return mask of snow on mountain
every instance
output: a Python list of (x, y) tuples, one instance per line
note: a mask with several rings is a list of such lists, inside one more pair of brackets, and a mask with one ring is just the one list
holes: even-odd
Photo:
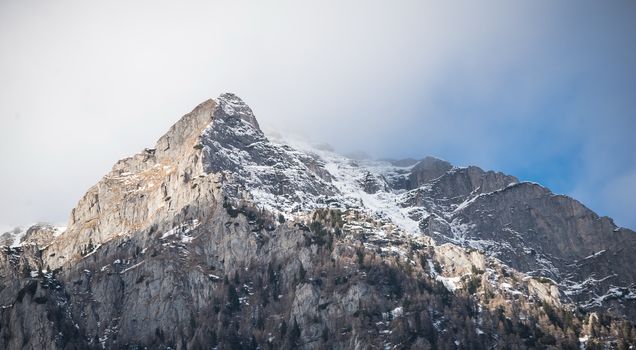
[(41, 246), (43, 241), (51, 241), (61, 235), (66, 230), (66, 226), (58, 225), (53, 225), (42, 223), (33, 224), (24, 226), (20, 226), (9, 229), (5, 229), (1, 230), (0, 239), (1, 244), (9, 246), (13, 248), (19, 247), (25, 244), (30, 244), (38, 242)]
[[(590, 235), (598, 229), (614, 234), (617, 227), (602, 222), (590, 222), (588, 218), (595, 220), (593, 212), (567, 197), (555, 195), (536, 183), (520, 182), (514, 177), (473, 167), (454, 167), (445, 161), (430, 157), (414, 162), (397, 162), (373, 160), (363, 157), (351, 158), (337, 154), (329, 147), (317, 147), (297, 139), (276, 136), (270, 140), (259, 130), (251, 109), (231, 95), (228, 103), (223, 96), (219, 100), (222, 107), (202, 137), (210, 171), (228, 172), (228, 177), (247, 193), (254, 205), (290, 218), (301, 217), (312, 210), (320, 208), (336, 208), (361, 212), (368, 218), (382, 223), (382, 229), (364, 229), (377, 239), (383, 239), (389, 230), (424, 239), (429, 244), (449, 242), (466, 248), (476, 249), (534, 276), (555, 279), (563, 289), (565, 297), (595, 298), (596, 293), (615, 288), (614, 284), (587, 282), (582, 290), (579, 285), (593, 272), (578, 272), (567, 266), (577, 261), (598, 257), (603, 249), (589, 251), (585, 246), (575, 248), (582, 252), (573, 255), (562, 248), (556, 252), (547, 242), (561, 240), (554, 230), (543, 226), (536, 216), (550, 215), (551, 211), (574, 210), (572, 220), (580, 220), (588, 232), (568, 230), (568, 235)], [(636, 276), (627, 276), (610, 264), (605, 264), (602, 269), (615, 271), (606, 276), (620, 275), (633, 282)], [(244, 196), (235, 191), (227, 195), (238, 200)], [(399, 247), (385, 248), (405, 255)], [(538, 231), (550, 239), (537, 239)], [(535, 206), (534, 214), (528, 214), (529, 205)], [(560, 227), (565, 224), (561, 220), (551, 223)]]
[[(422, 333), (435, 332), (436, 336), (418, 344), (433, 344), (452, 331), (473, 323), (476, 339), (493, 346), (513, 328), (506, 322), (513, 316), (519, 330), (533, 329), (542, 321), (543, 333), (558, 328), (557, 314), (542, 315), (556, 307), (564, 315), (576, 306), (585, 312), (611, 310), (613, 317), (636, 319), (636, 235), (631, 231), (617, 228), (609, 218), (602, 218), (571, 198), (556, 195), (538, 184), (522, 182), (512, 176), (471, 166), (461, 168), (431, 156), (420, 160), (374, 160), (359, 154), (347, 158), (324, 145), (316, 146), (294, 138), (266, 137), (249, 106), (233, 93), (203, 103), (179, 120), (154, 146), (121, 161), (82, 197), (71, 213), (68, 228), (40, 224), (2, 234), (2, 244), (20, 248), (3, 250), (3, 274), (40, 278), (39, 270), (58, 271), (61, 284), (49, 273), (45, 274), (47, 290), (31, 289), (37, 305), (54, 299), (58, 310), (73, 327), (61, 327), (67, 339), (84, 339), (104, 347), (121, 345), (115, 337), (150, 345), (151, 341), (203, 344), (220, 335), (227, 344), (238, 338), (216, 323), (245, 334), (257, 324), (264, 333), (253, 334), (253, 340), (284, 347), (302, 338), (306, 344), (337, 338), (340, 346), (359, 334), (362, 344), (400, 344), (405, 333), (421, 339)], [(31, 281), (23, 280), (0, 294), (0, 304), (10, 310)], [(282, 324), (290, 325), (293, 342), (270, 335), (282, 333)], [(13, 330), (34, 323), (46, 330), (50, 323), (27, 322), (13, 320)], [(36, 317), (37, 313), (27, 312), (6, 317)], [(74, 328), (85, 332), (83, 338), (73, 338)], [(61, 333), (50, 328), (51, 338)], [(346, 324), (338, 315), (349, 315)], [(167, 332), (178, 324), (179, 332)]]
[[(404, 201), (405, 190), (391, 190), (385, 182), (385, 178), (395, 176), (407, 177), (412, 166), (400, 167), (395, 166), (387, 161), (359, 160), (353, 160), (328, 150), (314, 148), (309, 144), (296, 140), (283, 140), (283, 145), (288, 145), (297, 150), (301, 150), (307, 154), (317, 156), (325, 170), (329, 172), (332, 179), (331, 184), (338, 189), (338, 194), (331, 198), (331, 203), (347, 208), (356, 208), (364, 211), (372, 217), (390, 221), (409, 234), (420, 235), (420, 230), (417, 221), (409, 217), (409, 208), (403, 208), (399, 205)], [(381, 183), (382, 190), (372, 193), (365, 191), (364, 184), (370, 178)]]
[[(301, 220), (314, 209), (329, 208), (362, 213), (364, 217), (377, 222), (377, 229), (361, 220), (356, 224), (350, 222), (348, 228), (366, 232), (376, 243), (386, 240), (387, 231), (419, 238), (429, 245), (452, 243), (462, 247), (479, 250), (533, 276), (554, 279), (564, 291), (565, 296), (581, 301), (590, 300), (613, 288), (628, 287), (634, 276), (619, 281), (625, 274), (606, 263), (600, 272), (576, 272), (570, 266), (583, 266), (586, 260), (600, 259), (608, 251), (606, 246), (599, 245), (592, 251), (575, 247), (582, 251), (570, 257), (563, 250), (557, 251), (545, 245), (546, 239), (537, 239), (537, 229), (554, 239), (558, 239), (536, 222), (536, 213), (543, 215), (544, 206), (564, 205), (578, 211), (574, 216), (586, 218), (594, 213), (563, 196), (555, 196), (538, 184), (523, 182), (504, 174), (484, 171), (476, 167), (454, 167), (448, 162), (431, 157), (406, 161), (373, 160), (363, 157), (350, 158), (336, 153), (329, 147), (312, 145), (299, 139), (280, 137), (267, 138), (261, 130), (251, 109), (234, 94), (225, 94), (216, 99), (219, 107), (214, 110), (211, 121), (207, 121), (194, 147), (201, 150), (203, 174), (220, 174), (225, 197), (236, 202), (249, 201), (258, 207), (289, 219)], [(27, 233), (27, 228), (3, 235), (5, 244), (18, 247)], [(64, 229), (50, 228), (46, 231), (34, 229), (40, 240), (54, 240)], [(145, 177), (124, 171), (119, 176), (132, 186)], [(175, 164), (155, 164), (153, 168), (159, 168), (166, 172), (175, 171)], [(380, 248), (402, 255), (407, 254), (403, 248), (393, 246)], [(535, 214), (524, 214), (532, 201), (536, 203)], [(153, 183), (144, 183), (137, 191), (149, 190)], [(180, 226), (176, 224), (165, 232), (176, 232)], [(621, 234), (621, 230), (611, 225), (611, 233)], [(184, 235), (183, 242), (189, 242), (191, 237)], [(166, 149), (173, 150), (169, 142)]]

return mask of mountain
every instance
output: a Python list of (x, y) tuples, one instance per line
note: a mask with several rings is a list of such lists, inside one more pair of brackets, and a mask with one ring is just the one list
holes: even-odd
[(572, 198), (553, 194), (542, 186), (473, 166), (462, 168), (432, 157), (416, 160), (372, 160), (367, 157), (344, 157), (328, 148), (264, 135), (251, 109), (234, 94), (226, 94), (204, 102), (182, 118), (152, 147), (121, 161), (80, 199), (64, 229), (42, 224), (2, 235), (0, 261), (0, 349), (256, 349), (293, 348), (317, 349), (410, 348), (414, 349), (497, 348), (625, 348), (636, 346), (636, 233), (614, 225), (610, 218), (600, 217)]

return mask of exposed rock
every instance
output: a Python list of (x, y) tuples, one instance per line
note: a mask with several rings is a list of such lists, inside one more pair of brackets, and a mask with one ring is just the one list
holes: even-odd
[(5, 232), (0, 235), (0, 245), (9, 246), (10, 246), (13, 244), (14, 240), (14, 234), (13, 234), (10, 232)]
[(35, 244), (40, 247), (44, 247), (48, 246), (51, 242), (61, 234), (62, 234), (65, 228), (58, 227), (48, 224), (37, 224), (28, 228), (24, 236), (21, 240), (21, 244)]
[(409, 178), (409, 182), (410, 188), (417, 188), (430, 181), (443, 175), (451, 169), (452, 169), (452, 165), (446, 161), (429, 156), (418, 162), (412, 169)]
[[(225, 94), (201, 104), (178, 121), (153, 147), (116, 163), (111, 172), (90, 188), (72, 211), (66, 231), (42, 224), (27, 229), (19, 247), (3, 247), (0, 253), (0, 349), (30, 349), (155, 348), (159, 349), (346, 348), (578, 348), (582, 343), (624, 346), (635, 345), (636, 328), (623, 317), (636, 318), (634, 285), (635, 233), (615, 226), (570, 198), (554, 195), (546, 189), (500, 173), (484, 171), (476, 167), (457, 168), (444, 161), (428, 157), (417, 164), (345, 158), (328, 149), (269, 140), (260, 129), (252, 110), (234, 94)], [(1, 236), (7, 244), (14, 244), (16, 233)], [(584, 315), (593, 308), (598, 314)]]

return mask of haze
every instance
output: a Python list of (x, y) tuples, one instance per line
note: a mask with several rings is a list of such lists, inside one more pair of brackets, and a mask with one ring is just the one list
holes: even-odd
[(602, 215), (612, 216), (618, 224), (636, 229), (636, 65), (636, 2), (539, 1), (515, 2), (333, 1), (252, 1), (0, 1), (0, 160), (0, 225), (12, 226), (41, 221), (64, 223), (76, 202), (117, 160), (151, 146), (180, 117), (202, 101), (226, 91), (236, 92), (253, 108), (261, 125), (332, 144), (339, 151), (363, 150), (375, 156), (397, 158), (435, 155), (458, 165), (474, 165), (515, 175), (523, 180), (540, 182), (558, 193), (571, 195)]

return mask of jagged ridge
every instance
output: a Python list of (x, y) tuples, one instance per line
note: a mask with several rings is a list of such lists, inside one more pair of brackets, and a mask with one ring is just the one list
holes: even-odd
[[(604, 310), (609, 302), (616, 306), (615, 315), (634, 316), (633, 272), (622, 262), (630, 260), (634, 245), (633, 232), (616, 228), (609, 219), (600, 218), (571, 198), (556, 196), (538, 185), (519, 183), (516, 178), (474, 167), (460, 168), (430, 157), (416, 163), (348, 159), (330, 151), (295, 142), (268, 139), (260, 129), (251, 109), (232, 93), (205, 102), (183, 117), (152, 148), (117, 163), (109, 174), (88, 191), (71, 214), (68, 229), (59, 237), (27, 239), (21, 248), (6, 249), (0, 263), (4, 287), (0, 293), (6, 347), (48, 344), (48, 348), (137, 345), (184, 348), (221, 343), (230, 346), (320, 347), (347, 348), (376, 344), (422, 347), (454, 345), (488, 347), (500, 344), (578, 346), (580, 334), (588, 342), (602, 341), (616, 325), (596, 316), (584, 316), (563, 302), (579, 301), (583, 307)], [(618, 337), (604, 339), (631, 342), (633, 326), (627, 325)], [(567, 243), (578, 237), (586, 239), (583, 246), (568, 250)], [(604, 257), (587, 270), (571, 265)], [(514, 322), (500, 330), (497, 324), (514, 315)], [(28, 342), (14, 334), (34, 336)], [(53, 323), (42, 322), (45, 317), (56, 319)], [(495, 310), (508, 299), (508, 306)]]

